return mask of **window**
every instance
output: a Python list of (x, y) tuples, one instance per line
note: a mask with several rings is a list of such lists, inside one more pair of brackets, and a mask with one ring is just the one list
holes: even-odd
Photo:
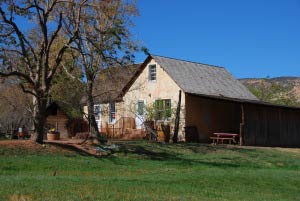
[(148, 80), (151, 81), (156, 81), (156, 65), (149, 65)]
[(158, 120), (164, 120), (171, 117), (171, 100), (169, 99), (160, 99), (155, 101), (155, 119)]
[(110, 103), (109, 106), (109, 121), (110, 123), (114, 123), (116, 119), (116, 109), (114, 101), (113, 103)]
[(100, 105), (94, 105), (94, 113), (96, 114), (100, 113)]
[(140, 100), (139, 102), (138, 100), (137, 111), (138, 115), (142, 116), (143, 114), (144, 116), (144, 107), (145, 109), (144, 101)]
[(99, 120), (100, 120), (101, 116), (101, 110), (100, 105), (94, 105), (94, 113), (96, 121)]

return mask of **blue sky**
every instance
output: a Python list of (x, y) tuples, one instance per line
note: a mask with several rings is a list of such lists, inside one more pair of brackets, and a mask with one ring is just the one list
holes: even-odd
[[(134, 33), (153, 54), (172, 57), (226, 67), (235, 77), (240, 78), (253, 77), (300, 76), (300, 0), (205, 0), (138, 0), (138, 7), (141, 15), (134, 20), (135, 24)], [(136, 60), (142, 61), (145, 56), (139, 55)]]

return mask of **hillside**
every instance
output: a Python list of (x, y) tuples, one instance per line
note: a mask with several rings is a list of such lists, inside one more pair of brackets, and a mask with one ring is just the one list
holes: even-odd
[(276, 78), (252, 78), (240, 79), (241, 82), (250, 89), (250, 91), (260, 99), (260, 100), (268, 102), (287, 105), (294, 106), (300, 106), (300, 77), (278, 77)]

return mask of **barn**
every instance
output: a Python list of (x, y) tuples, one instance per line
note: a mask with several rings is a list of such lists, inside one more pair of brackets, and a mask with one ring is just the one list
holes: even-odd
[(210, 138), (213, 133), (220, 133), (224, 132), (229, 133), (237, 133), (239, 136), (239, 144), (246, 146), (257, 146), (280, 147), (300, 147), (300, 108), (291, 107), (252, 100), (233, 99), (222, 97), (217, 97), (201, 95), (189, 94), (186, 97), (186, 120), (187, 126), (196, 126), (197, 129), (197, 133), (191, 133), (195, 136), (187, 136), (187, 141), (210, 142)]

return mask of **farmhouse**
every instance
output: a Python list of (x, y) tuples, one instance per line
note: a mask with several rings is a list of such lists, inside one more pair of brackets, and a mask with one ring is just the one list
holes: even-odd
[[(126, 75), (123, 84), (123, 89), (119, 84), (118, 91), (118, 95), (105, 101), (103, 99), (95, 105), (100, 131), (108, 133), (107, 128), (112, 128), (113, 132), (120, 136), (130, 135), (133, 131), (143, 136), (144, 132), (136, 132), (144, 129), (144, 122), (150, 120), (154, 120), (156, 125), (167, 124), (171, 126), (172, 133), (174, 128), (175, 114), (179, 101), (181, 110), (180, 117), (179, 136), (179, 140), (186, 141), (209, 142), (214, 133), (235, 133), (239, 135), (239, 144), (244, 145), (275, 146), (284, 146), (293, 147), (300, 146), (300, 120), (298, 117), (300, 114), (300, 109), (264, 103), (259, 101), (250, 91), (230, 74), (225, 68), (216, 66), (181, 60), (159, 56), (151, 55), (141, 64), (136, 66), (130, 73)], [(182, 93), (180, 101), (179, 96), (180, 91)]]
[[(132, 129), (136, 128), (134, 119), (132, 115), (128, 116), (124, 115), (123, 110), (123, 106), (122, 97), (119, 96), (122, 90), (142, 64), (134, 64), (121, 67), (111, 67), (107, 69), (102, 70), (97, 78), (95, 82), (96, 83), (93, 90), (94, 103), (94, 112), (97, 124), (100, 132), (104, 133), (110, 137), (118, 138), (119, 137), (126, 132), (131, 133)], [(82, 97), (81, 103), (84, 105), (86, 104), (86, 97)], [(88, 113), (87, 107), (85, 105), (83, 109), (86, 114)]]
[[(179, 91), (182, 91), (179, 135), (180, 140), (192, 141), (209, 142), (211, 134), (218, 131), (235, 133), (239, 132), (240, 116), (234, 115), (233, 108), (222, 103), (207, 99), (207, 97), (230, 98), (253, 100), (257, 100), (257, 98), (249, 92), (247, 88), (234, 78), (225, 68), (203, 64), (153, 55), (148, 57), (130, 81), (124, 88), (121, 95), (125, 108), (137, 108), (135, 115), (137, 128), (142, 127), (143, 120), (147, 119), (147, 108), (145, 112), (139, 108), (150, 107), (154, 104), (154, 119), (158, 122), (166, 124), (170, 123), (174, 129), (174, 125), (175, 115), (172, 111), (176, 108), (179, 101)], [(195, 128), (193, 133), (186, 135), (185, 128)]]

